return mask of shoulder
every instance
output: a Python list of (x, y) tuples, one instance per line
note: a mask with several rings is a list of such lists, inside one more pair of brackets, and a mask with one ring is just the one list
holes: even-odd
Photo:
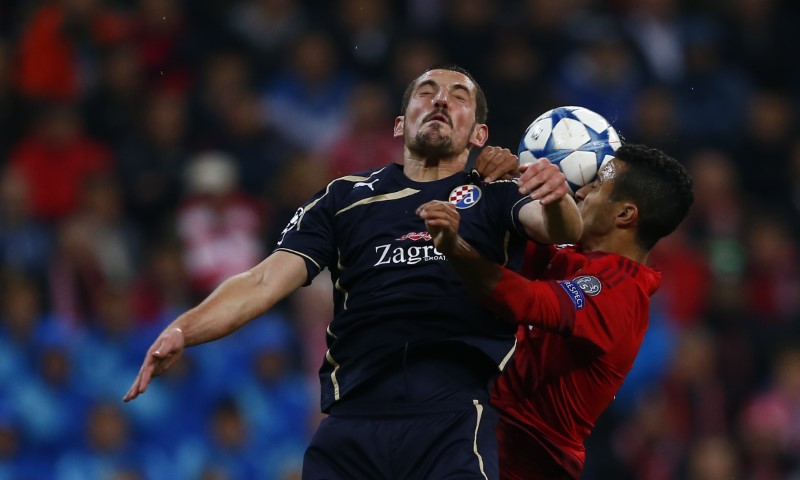
[(585, 268), (581, 270), (575, 280), (585, 277), (587, 282), (596, 279), (609, 288), (626, 285), (630, 287), (644, 290), (648, 296), (653, 294), (659, 287), (661, 275), (648, 266), (617, 254), (601, 252), (589, 252), (585, 255), (588, 261)]

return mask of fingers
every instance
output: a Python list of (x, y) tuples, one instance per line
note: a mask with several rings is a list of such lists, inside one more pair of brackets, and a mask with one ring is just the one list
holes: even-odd
[(436, 217), (437, 219), (443, 215), (453, 215), (456, 211), (455, 206), (448, 202), (434, 200), (426, 203), (417, 208), (416, 213), (421, 218), (425, 220)]
[(519, 190), (521, 194), (528, 194), (533, 200), (539, 200), (543, 204), (548, 204), (568, 194), (569, 190), (566, 185), (566, 177), (557, 166), (552, 164), (547, 159), (541, 158), (527, 165), (519, 180)]
[(519, 159), (509, 149), (489, 146), (483, 148), (476, 159), (476, 168), (487, 183), (502, 178), (511, 178), (517, 176), (519, 172)]
[(130, 388), (123, 398), (123, 401), (127, 402), (134, 399), (145, 392), (152, 378), (162, 373), (170, 368), (180, 357), (185, 345), (185, 341), (181, 328), (173, 328), (163, 333), (159, 336), (148, 351), (138, 374)]

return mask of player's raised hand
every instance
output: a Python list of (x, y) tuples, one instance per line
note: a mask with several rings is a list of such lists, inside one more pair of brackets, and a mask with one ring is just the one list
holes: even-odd
[(499, 179), (510, 179), (519, 175), (519, 158), (507, 149), (493, 146), (488, 146), (483, 148), (476, 159), (475, 168), (487, 183)]
[(460, 222), (460, 215), (454, 205), (448, 202), (434, 200), (421, 205), (416, 211), (417, 215), (425, 221), (427, 231), (432, 236), (436, 249), (445, 254), (453, 249), (458, 239), (458, 233)]
[(520, 193), (529, 195), (532, 199), (540, 201), (542, 205), (546, 205), (555, 201), (568, 194), (569, 190), (567, 185), (565, 176), (558, 167), (545, 158), (539, 158), (532, 162), (521, 166), (522, 175), (519, 180), (519, 189)]
[(181, 328), (169, 328), (163, 332), (159, 336), (147, 351), (145, 358), (138, 374), (129, 390), (123, 398), (126, 403), (139, 395), (145, 392), (152, 378), (159, 375), (169, 369), (180, 358), (185, 346), (185, 338)]

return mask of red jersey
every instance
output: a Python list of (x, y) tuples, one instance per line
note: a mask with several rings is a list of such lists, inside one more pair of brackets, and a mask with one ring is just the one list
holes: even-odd
[(659, 286), (661, 274), (644, 265), (618, 255), (599, 252), (582, 252), (574, 247), (560, 248), (539, 245), (528, 249), (526, 275), (542, 281), (529, 281), (505, 268), (490, 301), (505, 312), (505, 316), (521, 324), (517, 334), (518, 347), (511, 363), (495, 383), (491, 401), (502, 416), (498, 426), (501, 477), (507, 479), (547, 479), (579, 478), (585, 461), (584, 441), (602, 412), (608, 407), (633, 364), (648, 325), (649, 299)]

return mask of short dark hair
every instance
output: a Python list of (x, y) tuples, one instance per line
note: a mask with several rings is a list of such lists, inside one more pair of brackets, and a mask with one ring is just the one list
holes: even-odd
[[(456, 65), (449, 64), (447, 65), (435, 66), (426, 70), (423, 74), (433, 70), (446, 70), (456, 72), (464, 75), (469, 78), (476, 88), (476, 106), (475, 119), (477, 123), (485, 124), (488, 114), (488, 106), (485, 94), (481, 87), (472, 75), (465, 69)], [(401, 115), (405, 115), (413, 91), (416, 85), (418, 80), (422, 74), (410, 82), (403, 95), (401, 107)]]
[(614, 180), (614, 188), (609, 200), (616, 201), (629, 200), (636, 204), (639, 210), (639, 220), (637, 234), (637, 242), (643, 247), (649, 250), (663, 237), (674, 231), (687, 215), (690, 207), (694, 201), (693, 182), (685, 167), (676, 160), (659, 149), (637, 144), (622, 144), (615, 153), (615, 157), (624, 163), (624, 167)]

